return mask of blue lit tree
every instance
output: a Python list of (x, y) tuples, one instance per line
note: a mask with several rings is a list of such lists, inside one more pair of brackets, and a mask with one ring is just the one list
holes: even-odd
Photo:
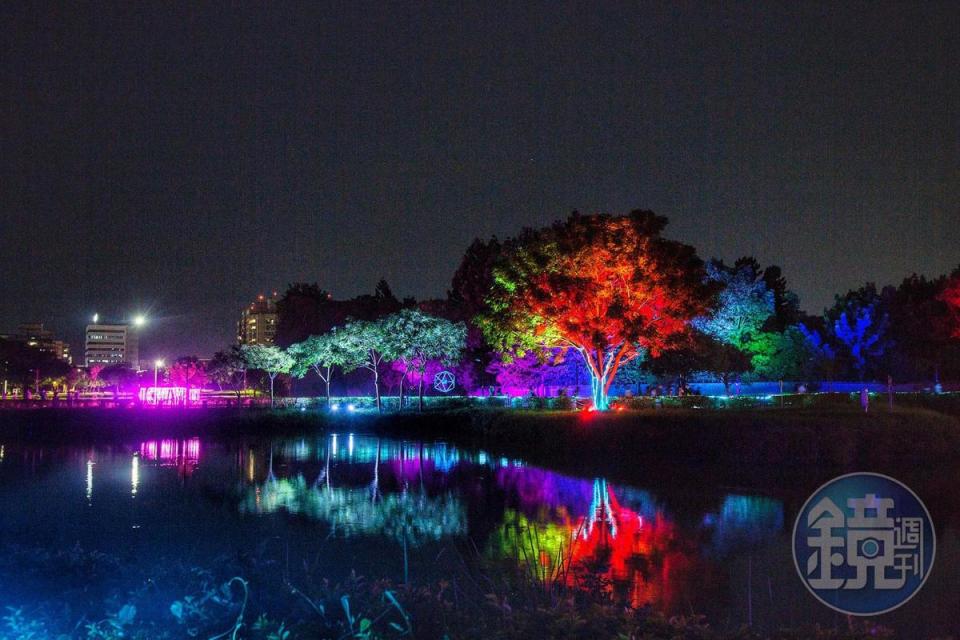
[(879, 305), (876, 301), (864, 304), (856, 301), (851, 301), (834, 322), (833, 327), (834, 336), (853, 366), (862, 381), (872, 361), (884, 354), (887, 344), (885, 337), (888, 322), (886, 314), (880, 311)]
[(711, 340), (696, 340), (694, 345), (697, 356), (692, 362), (700, 361), (710, 370), (718, 375), (729, 393), (728, 387), (733, 375), (749, 371), (751, 367), (751, 356), (766, 346), (764, 327), (775, 314), (775, 294), (769, 288), (756, 262), (751, 259), (741, 259), (732, 267), (725, 266), (722, 261), (712, 261), (707, 264), (707, 277), (722, 287), (718, 297), (717, 304), (712, 313), (694, 319), (691, 324), (700, 333)]
[(757, 336), (774, 313), (775, 305), (774, 293), (769, 290), (766, 283), (752, 261), (739, 261), (733, 268), (727, 267), (721, 261), (711, 261), (706, 267), (709, 279), (722, 286), (715, 309), (711, 314), (693, 319), (692, 325), (699, 331), (723, 343), (731, 345), (741, 350), (746, 350), (753, 338)]

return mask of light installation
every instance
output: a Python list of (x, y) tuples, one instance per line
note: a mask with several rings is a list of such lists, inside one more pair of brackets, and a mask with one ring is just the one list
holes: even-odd
[(448, 393), (454, 389), (455, 385), (455, 377), (453, 373), (445, 370), (437, 373), (434, 378), (434, 389), (443, 393)]
[(165, 405), (170, 406), (196, 404), (200, 402), (200, 388), (173, 387), (164, 387), (152, 386), (150, 387), (140, 387), (138, 395), (139, 399), (142, 404), (153, 406)]

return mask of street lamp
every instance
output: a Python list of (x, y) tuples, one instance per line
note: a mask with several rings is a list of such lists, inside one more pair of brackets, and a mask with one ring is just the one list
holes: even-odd
[(147, 320), (145, 316), (141, 314), (142, 315), (136, 315), (133, 319), (133, 325), (138, 328), (144, 326)]
[(154, 387), (158, 386), (158, 369), (164, 366), (164, 359), (158, 359), (154, 361), (155, 368), (154, 383)]

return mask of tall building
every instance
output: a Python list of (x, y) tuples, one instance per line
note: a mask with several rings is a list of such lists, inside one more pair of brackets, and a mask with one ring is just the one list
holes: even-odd
[(252, 345), (256, 344), (271, 345), (275, 343), (278, 319), (277, 306), (277, 293), (273, 292), (271, 296), (267, 297), (261, 294), (251, 305), (243, 310), (237, 328), (237, 342), (241, 345)]
[(57, 338), (52, 331), (45, 329), (42, 322), (34, 322), (30, 323), (23, 323), (19, 325), (16, 333), (2, 334), (0, 338), (10, 341), (21, 343), (29, 347), (50, 353), (68, 364), (72, 364), (72, 359), (69, 344)]
[(85, 363), (87, 367), (98, 365), (106, 366), (121, 364), (127, 364), (135, 369), (139, 367), (138, 335), (136, 330), (132, 325), (124, 323), (119, 324), (95, 323), (86, 326), (85, 353)]

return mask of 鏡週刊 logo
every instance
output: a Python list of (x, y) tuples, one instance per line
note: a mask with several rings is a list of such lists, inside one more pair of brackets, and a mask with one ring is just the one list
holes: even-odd
[(920, 590), (932, 568), (935, 555), (935, 534), (930, 516), (923, 502), (904, 484), (890, 477), (874, 473), (854, 473), (835, 478), (815, 491), (800, 510), (793, 531), (793, 554), (796, 567), (806, 587), (822, 603), (838, 611), (854, 615), (875, 615), (890, 611), (902, 605)]

